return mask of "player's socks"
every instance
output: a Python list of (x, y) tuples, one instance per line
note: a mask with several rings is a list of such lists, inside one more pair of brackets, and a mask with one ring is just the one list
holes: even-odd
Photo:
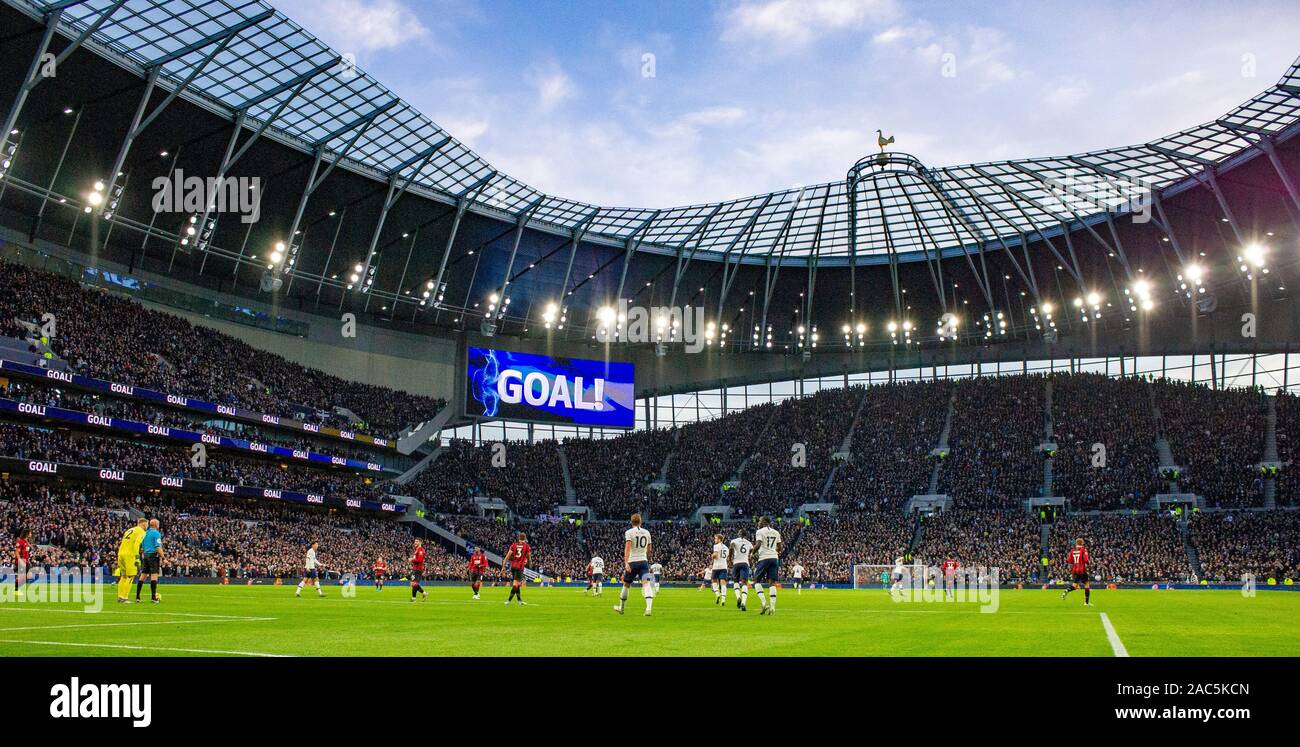
[(157, 580), (150, 580), (151, 595), (151, 599), (157, 600), (158, 596), (157, 591)]
[(620, 594), (618, 608), (621, 611), (625, 606), (626, 601), (628, 597), (628, 586), (623, 586)]
[(140, 599), (144, 582), (143, 578), (138, 578), (136, 585), (136, 601), (140, 601)]
[(774, 612), (776, 607), (777, 587), (774, 585), (770, 587), (770, 599), (769, 610)]
[(759, 583), (755, 583), (754, 586), (756, 592), (760, 600), (761, 607), (766, 608), (767, 606), (767, 602), (766, 597), (764, 593), (762, 585)]
[(742, 609), (746, 606), (747, 596), (748, 591), (747, 587), (743, 587), (740, 591), (739, 605)]
[(1090, 591), (1089, 587), (1084, 589), (1085, 597), (1085, 605), (1090, 604)]

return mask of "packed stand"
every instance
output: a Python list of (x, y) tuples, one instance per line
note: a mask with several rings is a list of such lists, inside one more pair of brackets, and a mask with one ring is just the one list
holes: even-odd
[[(552, 441), (527, 442), (523, 441), (485, 442), (478, 447), (466, 440), (452, 439), (433, 463), (405, 485), (392, 487), (401, 494), (419, 497), (430, 510), (448, 514), (472, 514), (475, 496), (491, 497), (505, 502), (519, 516), (536, 517), (547, 513), (565, 501), (563, 477), (556, 443)], [(504, 466), (494, 466), (494, 459), (502, 446), (504, 450)]]
[(804, 529), (791, 557), (783, 561), (783, 573), (787, 574), (796, 563), (804, 567), (806, 580), (823, 583), (852, 583), (853, 566), (857, 564), (876, 565), (892, 565), (897, 558), (904, 555), (909, 545), (914, 527), (913, 518), (898, 511), (882, 511), (873, 513), (853, 512), (841, 513), (826, 517), (813, 517)]
[[(833, 465), (831, 457), (848, 433), (856, 408), (864, 393), (863, 387), (823, 389), (810, 396), (786, 399), (778, 405), (775, 423), (763, 435), (755, 447), (755, 452), (745, 467), (739, 487), (728, 496), (729, 504), (740, 513), (751, 515), (766, 513), (780, 515), (799, 504), (817, 501)], [(803, 465), (793, 465), (795, 443), (802, 445)]]
[(879, 384), (868, 387), (864, 406), (853, 434), (850, 463), (841, 466), (837, 472), (828, 499), (847, 510), (902, 511), (903, 503), (913, 495), (926, 493), (934, 462), (930, 454), (937, 444), (944, 426), (953, 384), (948, 381)]
[(1257, 584), (1265, 584), (1270, 577), (1281, 583), (1285, 579), (1300, 580), (1300, 512), (1292, 510), (1273, 510), (1269, 511), (1243, 511), (1201, 512), (1193, 515), (1191, 521), (1192, 540), (1196, 548), (1204, 577), (1214, 583), (1240, 584), (1245, 574), (1255, 575)]
[[(1153, 495), (1166, 491), (1166, 482), (1159, 477), (1156, 447), (1158, 428), (1151, 408), (1149, 384), (1141, 378), (1114, 378), (1095, 373), (1059, 374), (1052, 375), (1054, 434), (1058, 449), (1053, 460), (1054, 492), (1069, 499), (1076, 508), (1087, 510), (1112, 510), (1128, 508), (1145, 508)], [(1103, 467), (1094, 466), (1093, 445), (1100, 443), (1105, 447)]]
[(681, 429), (669, 472), (670, 491), (664, 498), (655, 518), (687, 515), (694, 507), (729, 501), (722, 491), (723, 483), (730, 479), (744, 460), (753, 452), (756, 442), (776, 412), (776, 405), (770, 402), (729, 413), (716, 419), (699, 421)]
[[(402, 428), (435, 415), (446, 403), (442, 400), (342, 379), (257, 349), (233, 337), (191, 323), (178, 316), (151, 310), (125, 297), (82, 285), (62, 277), (0, 260), (0, 286), (8, 291), (0, 297), (0, 334), (25, 338), (27, 330), (14, 319), (37, 323), (45, 313), (54, 313), (58, 330), (50, 342), (56, 354), (83, 375), (272, 414), (304, 414), (314, 423), (393, 438)], [(352, 424), (334, 412), (335, 405), (345, 406), (367, 422)]]
[(1261, 506), (1263, 502), (1262, 481), (1255, 466), (1262, 460), (1267, 423), (1265, 405), (1261, 391), (1246, 389), (1215, 390), (1200, 384), (1161, 379), (1153, 383), (1165, 435), (1170, 445), (1175, 461), (1187, 469), (1179, 481), (1183, 490), (1199, 495), (1210, 507), (1242, 507)]
[(962, 506), (1009, 509), (1020, 506), (1027, 497), (1040, 495), (1043, 485), (1043, 458), (1037, 447), (1043, 442), (1045, 409), (1044, 397), (1045, 381), (1040, 376), (998, 376), (966, 379), (957, 384), (953, 423), (949, 439), (949, 455), (940, 472), (939, 492), (950, 495)]
[(1084, 539), (1089, 555), (1089, 571), (1093, 578), (1103, 583), (1185, 582), (1191, 574), (1185, 547), (1177, 521), (1168, 511), (1115, 514), (1070, 514), (1053, 523), (1050, 537), (1054, 567), (1058, 576), (1067, 577), (1066, 554), (1078, 538)]
[(656, 517), (662, 512), (672, 513), (657, 491), (650, 490), (647, 486), (657, 480), (673, 444), (673, 430), (654, 429), (629, 433), (606, 439), (573, 438), (565, 440), (563, 446), (578, 504), (588, 506), (600, 517), (610, 518), (624, 516), (638, 511)]
[(980, 566), (989, 569), (998, 568), (1000, 582), (1023, 581), (1037, 576), (1040, 566), (1041, 541), (1038, 522), (1023, 510), (1004, 510), (988, 507), (951, 509), (925, 519), (921, 543), (914, 554), (928, 566), (937, 566), (950, 557), (965, 567)]

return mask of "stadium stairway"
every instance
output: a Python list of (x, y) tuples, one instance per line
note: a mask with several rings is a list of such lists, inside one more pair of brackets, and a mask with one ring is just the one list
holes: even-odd
[[(956, 387), (954, 387), (949, 400), (945, 423), (940, 435), (936, 450), (947, 451), (949, 439), (954, 417), (956, 397)], [(936, 459), (932, 471), (928, 488), (929, 495), (937, 494), (942, 460)]]
[(456, 407), (449, 403), (432, 418), (405, 430), (398, 436), (398, 451), (404, 454), (410, 454), (426, 447), (428, 443), (439, 436), (448, 423), (455, 414)]
[[(1267, 421), (1263, 462), (1276, 464), (1280, 461), (1277, 446), (1276, 423), (1277, 425), (1276, 399), (1275, 395), (1266, 396), (1267, 404)], [(1264, 499), (1263, 504), (1265, 509), (1276, 509), (1276, 479), (1272, 477), (1265, 477), (1263, 484)]]
[(408, 470), (392, 480), (393, 483), (399, 485), (405, 485), (435, 463), (439, 457), (445, 450), (443, 446), (439, 446), (420, 460)]
[(562, 444), (557, 443), (556, 448), (560, 464), (564, 487), (566, 501), (572, 506), (576, 501), (576, 492), (573, 486), (571, 475), (568, 464), (566, 452)]
[[(1149, 394), (1153, 418), (1156, 424), (1157, 438), (1154, 445), (1157, 451), (1158, 461), (1158, 467), (1162, 472), (1168, 468), (1177, 468), (1168, 440), (1165, 436), (1165, 431), (1161, 412), (1159, 407), (1156, 403), (1154, 388), (1148, 385), (1147, 390)], [(1169, 480), (1168, 489), (1170, 493), (1179, 493), (1180, 489), (1176, 480)]]
[(1040, 558), (1051, 558), (1051, 524), (1040, 524)]
[(913, 534), (909, 543), (909, 552), (915, 555), (923, 540), (925, 527), (922, 513), (918, 512), (914, 514), (914, 529)]
[[(1044, 395), (1045, 399), (1044, 422), (1044, 443), (1054, 443), (1054, 428), (1052, 412), (1053, 402), (1053, 386), (1050, 378), (1046, 380)], [(1054, 495), (1053, 490), (1053, 458), (1044, 458), (1042, 496), (1047, 497)]]
[[(848, 431), (839, 448), (839, 452), (851, 454), (853, 438), (867, 400), (868, 391), (865, 387), (850, 424)], [(818, 502), (828, 502), (828, 498), (841, 465), (835, 463), (830, 471), (818, 495)]]
[(745, 469), (751, 460), (757, 453), (758, 448), (767, 434), (773, 426), (781, 409), (780, 407), (773, 407), (772, 412), (769, 416), (763, 427), (754, 440), (749, 453), (736, 469), (730, 479), (731, 482), (739, 482), (743, 475)]
[(1179, 523), (1180, 533), (1182, 538), (1187, 559), (1189, 566), (1197, 580), (1203, 577), (1203, 573), (1201, 565), (1199, 561), (1199, 554), (1197, 549), (1192, 541), (1190, 527), (1190, 521), (1185, 514), (1183, 518)]

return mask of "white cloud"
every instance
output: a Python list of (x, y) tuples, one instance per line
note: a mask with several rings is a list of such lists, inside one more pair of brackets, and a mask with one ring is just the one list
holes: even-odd
[(408, 42), (426, 37), (429, 33), (416, 14), (399, 0), (275, 0), (275, 5), (288, 15), (341, 52), (354, 54), (392, 49)]
[(1059, 82), (1051, 86), (1044, 92), (1043, 103), (1054, 113), (1061, 113), (1073, 110), (1091, 94), (1091, 86), (1086, 80), (1071, 78)]
[(863, 28), (872, 23), (883, 23), (898, 16), (898, 11), (893, 0), (757, 0), (738, 4), (725, 15), (723, 39), (727, 41), (752, 41), (785, 49), (797, 49), (808, 45), (823, 35), (840, 31)]
[(742, 108), (733, 106), (717, 106), (687, 113), (680, 120), (682, 124), (693, 126), (713, 126), (734, 123), (745, 118), (746, 110)]
[(572, 79), (557, 65), (549, 65), (542, 67), (535, 67), (529, 73), (529, 80), (536, 92), (539, 110), (549, 111), (559, 104), (573, 96), (576, 91), (576, 87)]

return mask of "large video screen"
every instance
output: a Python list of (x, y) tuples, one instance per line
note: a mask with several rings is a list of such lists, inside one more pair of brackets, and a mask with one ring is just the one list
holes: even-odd
[(465, 411), (468, 417), (620, 428), (634, 428), (635, 388), (634, 365), (629, 363), (555, 357), (487, 348), (468, 347)]

